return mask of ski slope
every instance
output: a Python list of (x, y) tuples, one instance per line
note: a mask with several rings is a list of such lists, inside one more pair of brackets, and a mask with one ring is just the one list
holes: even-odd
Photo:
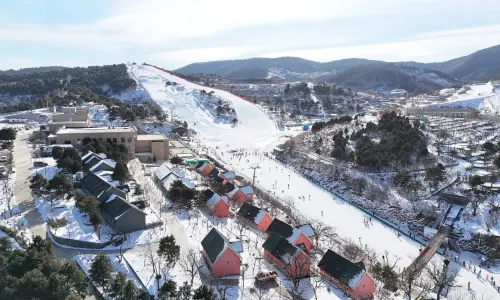
[[(151, 98), (168, 110), (177, 118), (188, 123), (189, 127), (195, 130), (207, 140), (218, 146), (222, 146), (232, 148), (261, 149), (266, 147), (281, 135), (272, 119), (257, 106), (225, 91), (200, 86), (149, 66), (142, 66), (129, 65), (130, 70), (136, 79), (149, 93)], [(192, 92), (194, 89), (212, 91), (218, 96), (230, 102), (235, 110), (239, 121), (237, 125), (216, 123), (212, 117), (197, 104), (197, 96)], [(166, 86), (166, 81), (177, 82), (176, 86)]]
[[(259, 165), (256, 178), (256, 184), (265, 189), (272, 191), (282, 199), (291, 199), (299, 212), (313, 219), (318, 219), (336, 228), (336, 233), (343, 238), (351, 239), (375, 250), (380, 258), (387, 250), (393, 261), (397, 256), (399, 272), (408, 266), (419, 253), (420, 244), (404, 236), (399, 236), (393, 229), (374, 219), (370, 226), (366, 227), (362, 221), (370, 217), (363, 212), (315, 185), (289, 168), (255, 150), (263, 150), (284, 135), (277, 130), (273, 121), (257, 106), (226, 92), (197, 85), (167, 73), (148, 66), (129, 66), (130, 71), (144, 88), (148, 91), (152, 98), (182, 121), (185, 121), (202, 136), (199, 143), (209, 148), (209, 152), (234, 168), (236, 172), (251, 178), (254, 170), (249, 167)], [(198, 106), (192, 92), (193, 89), (204, 89), (208, 92), (213, 90), (215, 94), (232, 103), (240, 123), (235, 127), (225, 124), (217, 124)], [(477, 279), (475, 275), (462, 268), (458, 282), (462, 287), (457, 289), (447, 299), (474, 299), (483, 295), (488, 299), (494, 299), (499, 295), (491, 285), (483, 280)], [(240, 159), (227, 152), (228, 149), (244, 148), (246, 155)], [(178, 86), (174, 87), (165, 85), (166, 81), (176, 82)], [(471, 282), (471, 286), (475, 293), (471, 294), (467, 289), (467, 282)], [(433, 261), (442, 262), (442, 257), (434, 256)], [(496, 281), (500, 282), (499, 274), (494, 274)], [(453, 263), (453, 267), (460, 268), (460, 265)]]

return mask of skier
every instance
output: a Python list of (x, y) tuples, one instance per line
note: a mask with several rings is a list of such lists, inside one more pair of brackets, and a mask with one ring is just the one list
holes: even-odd
[(323, 213), (323, 211), (321, 211), (321, 215), (324, 216)]
[(470, 292), (470, 282), (468, 282), (468, 289)]

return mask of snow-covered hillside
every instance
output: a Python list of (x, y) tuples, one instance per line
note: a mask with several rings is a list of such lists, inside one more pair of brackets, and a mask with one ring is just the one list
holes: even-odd
[(446, 97), (445, 101), (434, 102), (430, 107), (445, 107), (456, 108), (460, 107), (473, 108), (479, 110), (481, 114), (490, 115), (500, 115), (500, 89), (494, 87), (491, 82), (484, 84), (477, 84), (464, 86), (458, 89), (452, 88), (443, 89), (438, 93), (442, 97)]
[[(173, 116), (188, 123), (189, 127), (194, 129), (202, 136), (216, 145), (226, 147), (252, 149), (266, 147), (281, 135), (272, 119), (257, 106), (225, 91), (200, 86), (177, 77), (148, 66), (128, 65), (131, 71), (142, 86), (148, 91), (152, 98), (167, 110), (172, 112)], [(226, 101), (230, 102), (236, 113), (239, 122), (237, 126), (217, 122), (211, 114), (204, 110), (199, 104), (199, 90), (204, 90), (208, 92), (214, 91), (215, 95)], [(167, 81), (176, 83), (176, 85), (165, 86)]]

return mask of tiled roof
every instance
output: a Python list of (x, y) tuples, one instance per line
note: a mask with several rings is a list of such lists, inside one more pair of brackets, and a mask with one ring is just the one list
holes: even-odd
[(354, 289), (357, 285), (366, 271), (360, 266), (350, 261), (336, 253), (331, 250), (328, 250), (318, 264), (318, 267), (322, 269), (324, 272), (346, 284), (350, 287)]
[(285, 238), (288, 238), (292, 236), (293, 232), (293, 227), (290, 225), (276, 218), (275, 218), (271, 223), (266, 231), (266, 233), (270, 233), (274, 232), (280, 235)]

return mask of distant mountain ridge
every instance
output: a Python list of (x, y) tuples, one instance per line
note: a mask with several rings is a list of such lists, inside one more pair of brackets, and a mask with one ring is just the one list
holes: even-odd
[(295, 57), (265, 58), (257, 58), (194, 63), (175, 70), (179, 73), (189, 75), (200, 73), (209, 73), (233, 79), (266, 78), (277, 78), (285, 80), (314, 80), (325, 81), (362, 89), (373, 90), (386, 90), (401, 88), (413, 93), (428, 92), (466, 82), (486, 81), (500, 77), (500, 44), (465, 56), (442, 62), (433, 63), (405, 62), (399, 62), (395, 63), (357, 58), (344, 59), (322, 63)]

